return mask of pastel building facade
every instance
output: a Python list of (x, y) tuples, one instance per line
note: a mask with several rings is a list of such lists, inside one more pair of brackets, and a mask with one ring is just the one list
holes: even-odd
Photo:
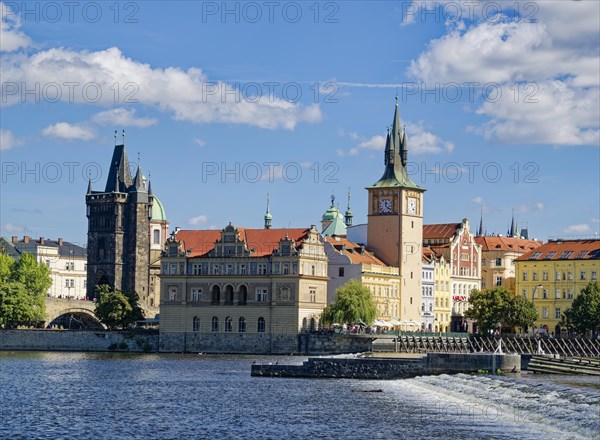
[(600, 240), (552, 240), (516, 258), (516, 294), (522, 295), (533, 302), (538, 312), (538, 319), (534, 326), (534, 331), (545, 333), (560, 333), (561, 329), (559, 323), (564, 312), (572, 306), (573, 301), (581, 291), (591, 281), (597, 281), (600, 273)]
[(422, 265), (422, 306), (421, 310), (422, 314), (422, 318), (421, 329), (424, 331), (434, 331), (435, 322), (434, 321), (435, 314), (434, 309), (434, 283), (436, 259), (434, 252), (427, 248), (423, 248)]
[(316, 228), (270, 229), (257, 229), (239, 228), (230, 224), (222, 230), (180, 230), (169, 237), (161, 259), (161, 351), (180, 351), (248, 353), (293, 353), (298, 351), (298, 333), (318, 329), (320, 315), (327, 302), (328, 263), (323, 244)]

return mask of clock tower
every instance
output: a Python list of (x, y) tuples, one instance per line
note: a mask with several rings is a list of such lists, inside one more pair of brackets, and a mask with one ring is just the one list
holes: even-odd
[(401, 294), (400, 319), (417, 323), (421, 324), (421, 306), (422, 288), (421, 284), (423, 213), (423, 194), (425, 190), (414, 183), (410, 178), (406, 170), (408, 148), (406, 129), (401, 129), (398, 111), (398, 99), (396, 96), (396, 105), (392, 127), (388, 129), (384, 157), (385, 170), (382, 177), (375, 183), (368, 187), (368, 217), (367, 236), (368, 246), (382, 261), (391, 266), (399, 267), (401, 280), (400, 296)]

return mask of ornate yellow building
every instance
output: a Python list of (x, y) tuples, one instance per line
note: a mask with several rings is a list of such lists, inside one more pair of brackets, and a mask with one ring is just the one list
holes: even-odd
[[(451, 282), (451, 273), (450, 264), (443, 255), (438, 255), (429, 249), (435, 262), (434, 271), (434, 328), (435, 332), (449, 332), (451, 324), (451, 292), (450, 288)], [(424, 251), (429, 250), (426, 247)]]
[(571, 307), (573, 300), (590, 281), (597, 280), (600, 272), (600, 240), (553, 240), (515, 259), (516, 267), (516, 294), (520, 294), (533, 301), (538, 313), (538, 319), (534, 327), (534, 331), (550, 333), (560, 333), (559, 321), (563, 312)]
[(422, 291), (422, 256), (421, 247), (423, 228), (423, 194), (425, 190), (414, 183), (410, 178), (406, 169), (408, 152), (408, 144), (405, 130), (401, 129), (398, 110), (397, 97), (393, 123), (387, 134), (384, 157), (385, 169), (381, 178), (367, 189), (369, 193), (368, 202), (367, 246), (387, 265), (399, 268), (400, 284), (400, 304), (399, 317), (403, 321), (421, 323)]
[(161, 351), (182, 351), (248, 353), (292, 353), (298, 350), (298, 333), (319, 327), (319, 315), (326, 305), (327, 285), (327, 258), (317, 228), (270, 229), (270, 225), (264, 229), (237, 228), (230, 224), (222, 230), (182, 230), (172, 234), (167, 243), (161, 259), (161, 294), (160, 341)]

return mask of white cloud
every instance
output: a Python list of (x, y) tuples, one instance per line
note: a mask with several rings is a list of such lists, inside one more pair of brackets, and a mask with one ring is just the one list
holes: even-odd
[(208, 217), (205, 215), (198, 215), (200, 216), (193, 217), (188, 220), (188, 224), (191, 225), (197, 225), (206, 223), (208, 221)]
[(195, 138), (193, 142), (201, 147), (204, 147), (206, 145), (206, 141), (202, 139), (198, 138)]
[(381, 151), (385, 149), (385, 145), (386, 139), (383, 135), (375, 135), (370, 138), (365, 140), (364, 140), (358, 144), (358, 148), (363, 149)]
[(443, 140), (438, 136), (430, 132), (425, 130), (421, 123), (416, 124), (408, 123), (407, 126), (407, 137), (409, 152), (417, 154), (425, 154), (429, 153), (434, 154), (438, 154), (446, 152), (451, 153), (454, 149), (454, 145), (452, 142)]
[(68, 140), (77, 140), (88, 141), (94, 138), (94, 133), (89, 128), (64, 122), (60, 122), (49, 126), (44, 129), (42, 133), (43, 135)]
[(574, 224), (564, 229), (563, 232), (567, 233), (568, 234), (581, 234), (589, 232), (591, 229), (589, 225), (587, 224)]
[(19, 225), (15, 225), (10, 223), (2, 225), (1, 229), (7, 233), (17, 233), (24, 232), (25, 229), (24, 226)]
[(9, 150), (21, 144), (22, 142), (21, 140), (15, 137), (13, 133), (9, 130), (0, 129), (0, 151), (4, 151)]
[(92, 117), (92, 121), (98, 124), (103, 125), (127, 126), (142, 127), (146, 127), (157, 124), (158, 120), (151, 118), (135, 118), (136, 109), (115, 108), (110, 110), (104, 111), (96, 114)]
[(542, 202), (538, 201), (537, 202), (531, 203), (522, 203), (515, 207), (515, 212), (520, 213), (539, 212), (544, 210), (545, 206)]
[(18, 13), (9, 6), (0, 2), (0, 52), (11, 52), (19, 49), (28, 47), (31, 43), (30, 38), (20, 31), (21, 21)]
[(594, 223), (600, 223), (600, 218), (596, 217), (595, 217), (591, 219), (591, 222)]
[(504, 16), (496, 22), (478, 19), (474, 23), (462, 21), (449, 25), (444, 36), (430, 42), (428, 48), (409, 66), (409, 73), (430, 88), (437, 84), (476, 82), (482, 85), (496, 83), (501, 87), (502, 95), (498, 102), (484, 102), (477, 111), (491, 119), (478, 130), (487, 138), (501, 143), (516, 143), (521, 142), (557, 145), (597, 145), (600, 141), (600, 111), (597, 104), (600, 97), (598, 78), (600, 74), (598, 31), (600, 24), (600, 2), (568, 2), (541, 2), (536, 15), (537, 23), (512, 20)]
[(477, 196), (476, 197), (472, 199), (472, 203), (473, 202), (477, 204), (482, 205), (484, 201), (482, 196)]
[[(117, 47), (92, 52), (56, 48), (40, 51), (30, 56), (19, 54), (10, 54), (4, 58), (0, 70), (3, 81), (24, 85), (75, 82), (72, 95), (65, 88), (61, 100), (98, 105), (108, 105), (127, 100), (146, 106), (157, 107), (172, 114), (173, 119), (198, 123), (231, 123), (246, 124), (269, 129), (294, 129), (298, 123), (318, 123), (324, 118), (318, 103), (305, 106), (267, 95), (255, 97), (251, 100), (246, 98), (239, 99), (231, 94), (234, 86), (220, 82), (212, 82), (201, 69), (193, 67), (185, 71), (177, 67), (156, 68), (126, 57)], [(12, 105), (20, 101), (19, 93), (6, 97), (7, 105)], [(115, 96), (115, 83), (121, 93)]]

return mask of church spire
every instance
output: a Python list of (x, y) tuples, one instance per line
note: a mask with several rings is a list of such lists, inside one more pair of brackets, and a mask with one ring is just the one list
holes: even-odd
[(88, 183), (87, 194), (91, 194), (92, 192), (92, 188), (91, 179), (88, 179)]
[(481, 207), (480, 221), (479, 226), (477, 233), (477, 236), (482, 236), (484, 235), (483, 228), (483, 207)]
[(349, 189), (348, 194), (348, 202), (347, 209), (345, 213), (345, 223), (347, 227), (353, 226), (352, 225), (352, 223), (353, 215), (350, 208), (350, 198), (351, 194)]
[(514, 208), (512, 211), (512, 219), (510, 228), (509, 233), (508, 235), (511, 237), (515, 236), (516, 230), (515, 225)]
[(270, 202), (269, 193), (267, 193), (267, 203), (266, 212), (264, 218), (264, 228), (266, 229), (270, 229), (272, 224), (272, 216), (270, 210)]

